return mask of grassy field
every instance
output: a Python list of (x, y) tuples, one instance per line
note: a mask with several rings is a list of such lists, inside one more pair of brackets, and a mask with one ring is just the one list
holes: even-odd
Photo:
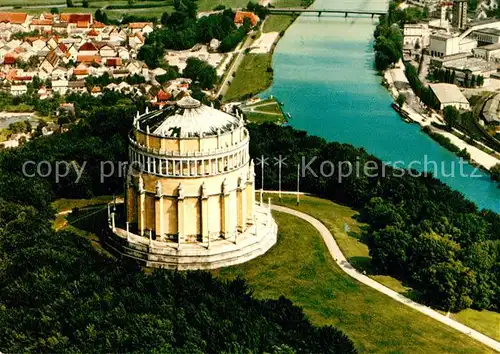
[(265, 122), (278, 123), (282, 123), (286, 121), (286, 120), (276, 99), (272, 98), (268, 98), (270, 99), (263, 100), (256, 103), (252, 104), (245, 105), (241, 107), (248, 121), (259, 124)]
[[(371, 266), (371, 260), (368, 247), (364, 241), (363, 230), (366, 226), (358, 222), (356, 219), (357, 212), (350, 208), (332, 202), (327, 200), (308, 196), (302, 196), (300, 206), (296, 207), (296, 197), (289, 195), (283, 195), (281, 204), (278, 200), (278, 195), (265, 195), (272, 198), (273, 203), (280, 204), (302, 211), (313, 216), (322, 222), (330, 231), (334, 235), (337, 242), (342, 251), (351, 264), (360, 270), (365, 270), (371, 278), (402, 294), (411, 296), (411, 288), (407, 287), (400, 281), (392, 277), (383, 275), (374, 275)], [(452, 318), (497, 340), (500, 340), (500, 314), (492, 311), (480, 311), (468, 309), (451, 315)]]
[(272, 57), (272, 53), (267, 54), (246, 54), (236, 72), (236, 75), (230, 85), (224, 97), (224, 101), (229, 101), (236, 100), (246, 95), (255, 95), (269, 87), (272, 81), (272, 71), (267, 70), (271, 67)]
[(296, 16), (288, 15), (271, 15), (266, 18), (266, 19), (263, 26), (263, 32), (267, 33), (270, 32), (280, 32), (287, 29), (293, 22), (295, 20)]
[(227, 8), (244, 8), (248, 4), (248, 0), (197, 0), (199, 12), (200, 11), (210, 11), (214, 9), (217, 5), (223, 5)]
[[(172, 13), (174, 10), (173, 6), (166, 4), (165, 6), (150, 8), (115, 9), (104, 9), (110, 19), (118, 19), (126, 14), (132, 15), (161, 18), (161, 15), (165, 12)], [(109, 0), (104, 1), (99, 1), (91, 2), (88, 8), (79, 7), (65, 8), (67, 7), (58, 8), (60, 13), (67, 13), (71, 12), (82, 13), (90, 13), (94, 14), (97, 9), (109, 5), (126, 5), (127, 1), (119, 0), (115, 1)], [(55, 2), (49, 4), (47, 8), (21, 8), (9, 10), (9, 11), (20, 12), (25, 12), (31, 15), (39, 15), (43, 12), (49, 11), (51, 5), (57, 4)], [(137, 4), (146, 4), (153, 3), (158, 4), (158, 1), (147, 1), (145, 2), (140, 2)], [(29, 3), (29, 5), (39, 5), (37, 0), (33, 3)], [(1, 3), (4, 0), (0, 0), (0, 7), (1, 6), (8, 6)], [(80, 5), (78, 2), (74, 2), (76, 7)], [(22, 6), (21, 4), (16, 6)], [(53, 1), (57, 0), (50, 0)]]
[(267, 254), (245, 264), (224, 269), (214, 272), (223, 278), (232, 279), (238, 276), (247, 279), (257, 298), (277, 298), (284, 295), (303, 308), (309, 319), (317, 325), (333, 325), (345, 332), (354, 342), (360, 353), (488, 353), (492, 352), (480, 344), (452, 329), (389, 298), (357, 282), (341, 271), (329, 254), (320, 235), (311, 225), (302, 220), (286, 214), (274, 213), (279, 226), (279, 242)]
[(282, 115), (273, 115), (264, 113), (256, 112), (245, 112), (245, 115), (248, 121), (254, 123), (260, 124), (268, 122), (271, 123), (281, 124), (285, 121)]
[[(103, 205), (113, 200), (113, 196), (99, 196), (91, 199), (64, 199), (64, 198), (54, 201), (51, 205), (57, 213), (70, 210), (74, 208), (79, 208), (79, 209), (87, 207), (99, 205)], [(61, 215), (56, 215), (53, 225), (54, 230), (58, 230), (67, 225), (69, 216), (66, 214)]]
[(71, 210), (74, 208), (81, 208), (94, 205), (105, 204), (113, 200), (113, 196), (109, 196), (105, 195), (106, 196), (100, 196), (90, 199), (68, 199), (62, 198), (55, 201), (51, 204), (55, 211), (59, 212), (67, 210)]

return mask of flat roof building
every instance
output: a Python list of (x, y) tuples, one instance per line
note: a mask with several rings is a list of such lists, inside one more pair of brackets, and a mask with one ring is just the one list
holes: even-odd
[(431, 84), (429, 85), (435, 97), (439, 103), (439, 109), (441, 110), (448, 106), (452, 106), (460, 110), (469, 110), (470, 106), (469, 102), (457, 86), (453, 84), (441, 83)]

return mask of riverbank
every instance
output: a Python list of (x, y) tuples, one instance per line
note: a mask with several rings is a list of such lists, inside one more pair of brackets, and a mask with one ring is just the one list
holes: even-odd
[[(423, 128), (428, 127), (428, 128), (434, 134), (429, 134), (432, 138), (435, 133), (448, 139), (456, 147), (459, 152), (465, 149), (470, 156), (470, 162), (482, 168), (488, 172), (494, 166), (500, 163), (500, 160), (463, 140), (451, 133), (433, 126), (432, 123), (439, 125), (445, 125), (444, 119), (441, 115), (434, 113), (430, 115), (424, 115), (417, 112), (408, 104), (404, 104), (401, 109), (411, 121), (418, 124)], [(383, 74), (385, 84), (395, 102), (400, 94), (408, 95), (409, 92), (414, 95), (413, 91), (409, 88), (397, 90), (395, 82), (395, 78), (405, 77), (405, 75), (402, 63), (398, 63), (395, 67), (387, 70)], [(456, 153), (455, 149), (447, 149)], [(429, 130), (424, 129), (425, 133)]]
[[(277, 44), (288, 29), (298, 17), (293, 15), (270, 15), (264, 20), (260, 31), (261, 35), (271, 34), (275, 34), (275, 37), (270, 47), (268, 52), (262, 53), (258, 51), (252, 51), (251, 44), (248, 53), (244, 53), (244, 57), (236, 70), (233, 74), (234, 78), (228, 82), (229, 86), (223, 96), (223, 102), (227, 102), (245, 100), (259, 94), (269, 88), (272, 84), (273, 80), (272, 57)], [(254, 43), (260, 40), (256, 39)]]

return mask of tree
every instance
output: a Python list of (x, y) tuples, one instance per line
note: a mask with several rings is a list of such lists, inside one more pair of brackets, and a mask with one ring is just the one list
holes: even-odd
[(89, 6), (89, 0), (82, 0), (82, 7), (84, 8), (88, 8)]
[(470, 87), (470, 77), (468, 72), (466, 72), (464, 80), (464, 87)]
[(446, 106), (443, 111), (444, 118), (447, 124), (448, 129), (451, 130), (458, 122), (460, 118), (460, 113), (455, 107), (451, 106)]
[(170, 17), (169, 13), (165, 12), (164, 12), (161, 17), (160, 23), (164, 26), (168, 26), (170, 18)]
[(199, 83), (200, 87), (204, 89), (212, 89), (215, 84), (217, 80), (217, 74), (215, 68), (206, 62), (202, 60), (193, 57), (189, 57), (186, 62), (186, 67), (183, 71), (183, 76), (192, 79), (194, 83)]
[(135, 2), (134, 0), (127, 0), (128, 6), (129, 8), (133, 7), (133, 6)]
[(66, 5), (69, 9), (70, 8), (74, 7), (73, 2), (72, 0), (66, 0)]
[(53, 14), (59, 14), (59, 9), (56, 7), (54, 7), (50, 9), (50, 12)]
[(94, 16), (95, 20), (105, 24), (108, 24), (109, 22), (108, 16), (107, 16), (106, 12), (100, 9), (97, 9), (95, 12)]
[(397, 98), (396, 100), (399, 107), (402, 108), (403, 108), (404, 103), (405, 103), (407, 98), (405, 97), (407, 96), (402, 93), (400, 93)]
[(456, 79), (456, 75), (455, 70), (452, 70), (451, 76), (450, 79), (450, 83), (455, 84)]
[(476, 87), (476, 77), (477, 76), (473, 75), (471, 77), (470, 83), (470, 87)]
[(415, 42), (414, 49), (419, 50), (421, 48), (420, 45), (418, 38)]
[(496, 181), (500, 182), (500, 163), (497, 164), (490, 168), (491, 179), (495, 181)]

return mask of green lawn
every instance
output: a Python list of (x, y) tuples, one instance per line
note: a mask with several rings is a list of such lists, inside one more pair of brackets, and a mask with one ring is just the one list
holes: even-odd
[(249, 122), (260, 124), (268, 122), (271, 123), (275, 123), (279, 124), (284, 122), (284, 119), (282, 115), (269, 114), (257, 112), (245, 112), (244, 114)]
[[(157, 17), (159, 20), (164, 12), (172, 13), (175, 9), (170, 5), (166, 5), (166, 6), (151, 8), (116, 9), (113, 10), (107, 9), (105, 11), (110, 19), (118, 19), (126, 14), (149, 17)], [(80, 7), (66, 8), (60, 8), (58, 9), (60, 13), (67, 13), (71, 12), (84, 13), (90, 13), (94, 14), (99, 5), (116, 4), (126, 4), (126, 2), (120, 1), (111, 1), (107, 1), (90, 3), (91, 7), (87, 8)], [(8, 11), (21, 12), (25, 12), (31, 15), (40, 15), (41, 13), (49, 10), (49, 8), (45, 9), (39, 8), (22, 8), (18, 9), (13, 9)]]
[(248, 4), (248, 0), (197, 0), (199, 12), (200, 11), (210, 11), (214, 9), (217, 5), (223, 5), (227, 8), (244, 8)]
[[(302, 211), (313, 216), (322, 222), (330, 231), (334, 235), (337, 242), (342, 251), (351, 264), (360, 270), (365, 270), (371, 278), (396, 291), (402, 294), (407, 295), (411, 294), (412, 289), (406, 286), (400, 281), (390, 276), (373, 274), (371, 267), (371, 260), (368, 247), (364, 242), (362, 229), (366, 226), (354, 219), (358, 213), (352, 209), (332, 202), (327, 200), (308, 196), (301, 196), (301, 202), (299, 207), (296, 206), (296, 197), (289, 195), (283, 195), (280, 203), (277, 195), (266, 195), (265, 198), (271, 197), (274, 204), (280, 204)], [(500, 314), (492, 311), (480, 311), (468, 309), (451, 315), (452, 318), (497, 340), (500, 340)]]
[(263, 32), (267, 33), (268, 32), (280, 32), (287, 29), (293, 22), (295, 20), (296, 16), (288, 15), (271, 15), (266, 18), (266, 19), (263, 26)]
[[(98, 205), (103, 205), (113, 200), (113, 196), (99, 196), (91, 199), (64, 199), (64, 198), (54, 201), (51, 205), (57, 213), (70, 210), (74, 208), (81, 208)], [(56, 215), (53, 225), (54, 230), (58, 230), (68, 225), (68, 219), (71, 218), (69, 215), (65, 214), (63, 215)]]
[(285, 8), (290, 7), (307, 7), (311, 5), (314, 1), (315, 0), (273, 0), (272, 2), (273, 6), (278, 7), (276, 8), (283, 7)]
[(72, 210), (74, 208), (81, 208), (89, 206), (96, 205), (105, 204), (113, 200), (113, 196), (103, 195), (105, 196), (100, 196), (89, 199), (67, 199), (63, 198), (55, 200), (51, 205), (57, 212), (68, 210)]
[(242, 60), (236, 72), (236, 75), (232, 81), (223, 99), (225, 102), (240, 99), (244, 96), (251, 97), (266, 89), (271, 84), (273, 75), (268, 69), (271, 68), (272, 54), (268, 53), (269, 54), (246, 54)]
[(245, 115), (248, 121), (255, 123), (262, 123), (267, 122), (282, 123), (286, 121), (286, 120), (282, 113), (278, 102), (274, 98), (266, 99), (253, 104), (246, 105), (242, 107)]
[(277, 298), (282, 295), (288, 297), (296, 304), (303, 307), (306, 314), (315, 325), (332, 325), (344, 331), (354, 342), (360, 353), (409, 353), (413, 354), (444, 353), (493, 353), (479, 343), (440, 323), (401, 304), (374, 290), (359, 283), (340, 270), (329, 254), (320, 235), (311, 225), (302, 220), (286, 214), (273, 213), (280, 228), (278, 242), (267, 254), (245, 264), (223, 269), (214, 272), (223, 278), (232, 279), (240, 275), (248, 281), (257, 298)]

